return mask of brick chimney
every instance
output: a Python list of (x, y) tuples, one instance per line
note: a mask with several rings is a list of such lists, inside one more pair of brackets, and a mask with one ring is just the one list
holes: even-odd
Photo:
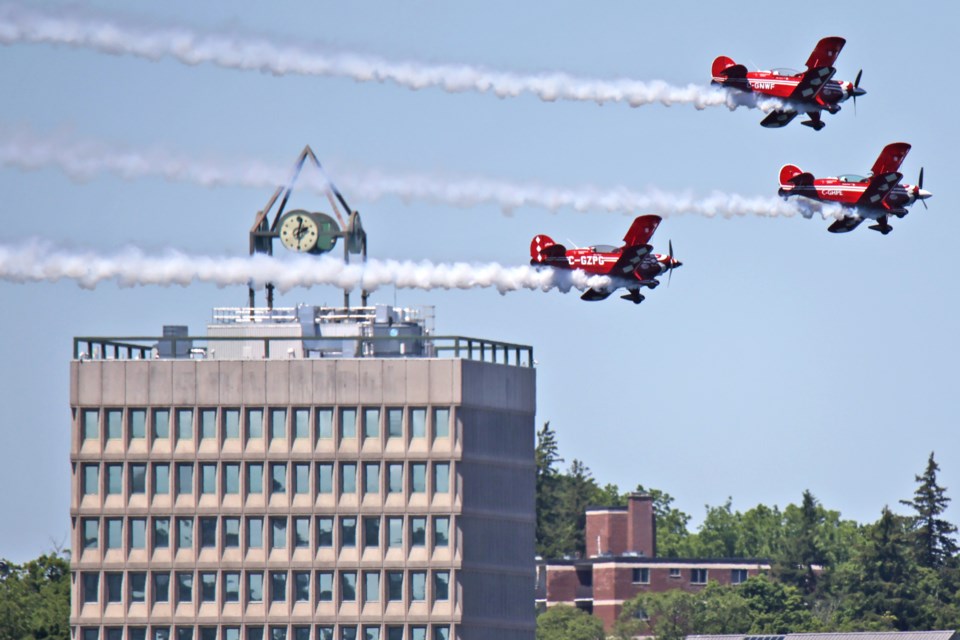
[(633, 493), (628, 496), (627, 519), (627, 536), (625, 550), (629, 552), (637, 552), (647, 557), (656, 557), (656, 541), (655, 514), (653, 508), (653, 498), (648, 494)]

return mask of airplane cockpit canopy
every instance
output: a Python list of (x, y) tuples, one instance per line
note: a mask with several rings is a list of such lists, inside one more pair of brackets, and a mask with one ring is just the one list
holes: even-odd
[(589, 248), (595, 253), (612, 253), (617, 251), (617, 247), (610, 245), (596, 245)]
[(863, 176), (856, 174), (844, 174), (837, 177), (839, 181), (850, 183), (854, 183), (867, 182), (870, 180)]
[(795, 76), (800, 75), (800, 72), (791, 68), (781, 67), (779, 68), (775, 68), (771, 70), (771, 73), (782, 76)]

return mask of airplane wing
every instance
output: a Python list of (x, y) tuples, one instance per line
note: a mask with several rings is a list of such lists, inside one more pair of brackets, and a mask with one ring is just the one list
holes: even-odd
[(819, 41), (805, 64), (810, 70), (819, 68), (832, 67), (839, 53), (845, 44), (845, 39), (841, 37), (825, 37)]
[(662, 219), (659, 215), (640, 215), (634, 220), (624, 238), (625, 245), (628, 247), (635, 245), (646, 245), (656, 230)]
[(612, 294), (612, 291), (608, 290), (588, 289), (581, 295), (581, 299), (587, 301), (595, 301), (604, 300)]
[(852, 216), (846, 216), (833, 222), (828, 229), (829, 232), (834, 233), (846, 233), (855, 229), (863, 220), (863, 218), (857, 215)]
[(771, 111), (761, 122), (761, 125), (768, 128), (780, 128), (790, 123), (799, 113), (795, 111), (778, 111)]
[(879, 206), (903, 177), (899, 172), (894, 171), (886, 173), (874, 175), (871, 179), (865, 191), (857, 201), (855, 206)]
[(624, 248), (621, 256), (608, 273), (611, 277), (626, 277), (633, 273), (640, 264), (645, 256), (653, 249), (650, 245), (632, 245)]
[(891, 143), (884, 147), (880, 155), (872, 167), (871, 172), (875, 175), (894, 172), (897, 172), (910, 149), (912, 145), (905, 143)]

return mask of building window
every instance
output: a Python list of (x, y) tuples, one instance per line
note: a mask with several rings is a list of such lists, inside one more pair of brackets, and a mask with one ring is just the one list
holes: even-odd
[(346, 494), (351, 494), (356, 492), (357, 466), (355, 463), (341, 463), (340, 467), (341, 471), (341, 476), (340, 480), (341, 484), (341, 493)]
[(386, 640), (404, 640), (404, 628), (401, 626), (390, 626), (386, 628)]
[(284, 515), (280, 517), (270, 517), (271, 529), (271, 549), (284, 549), (287, 545), (287, 519)]
[(217, 517), (199, 517), (200, 541), (200, 548), (216, 548), (217, 544)]
[(99, 573), (93, 572), (84, 572), (82, 575), (82, 592), (81, 597), (83, 603), (97, 603), (99, 599)]
[(193, 475), (194, 467), (192, 463), (177, 463), (176, 467), (177, 471), (177, 482), (176, 491), (178, 496), (183, 495), (192, 495), (193, 491)]
[(387, 544), (389, 548), (401, 548), (403, 544), (403, 517), (387, 517), (387, 533), (388, 537)]
[(318, 494), (331, 494), (333, 491), (333, 463), (317, 463), (317, 488)]
[(379, 547), (380, 541), (380, 516), (368, 516), (363, 518), (364, 542), (364, 547), (374, 548)]
[(194, 523), (192, 517), (178, 517), (176, 520), (177, 525), (178, 549), (192, 549), (193, 543), (193, 527)]
[(450, 463), (438, 463), (434, 463), (434, 493), (449, 493)]
[(263, 493), (263, 463), (248, 463), (247, 468), (247, 491), (248, 495), (255, 495)]
[(318, 548), (327, 548), (333, 546), (333, 517), (317, 517), (317, 544)]
[(111, 409), (105, 411), (106, 423), (106, 433), (107, 439), (122, 439), (122, 410)]
[(450, 575), (448, 571), (434, 571), (434, 601), (445, 601), (449, 599), (449, 585)]
[(426, 463), (410, 463), (411, 475), (411, 493), (424, 493), (426, 490)]
[(341, 534), (340, 547), (356, 547), (356, 517), (340, 517), (341, 529)]
[(389, 438), (398, 437), (402, 437), (403, 433), (402, 429), (403, 415), (403, 410), (399, 408), (388, 408), (386, 411), (387, 431), (387, 435)]
[(145, 602), (146, 588), (146, 572), (129, 572), (130, 600), (131, 603), (141, 603)]
[(292, 626), (293, 640), (310, 640), (310, 626)]
[(81, 411), (81, 418), (82, 438), (85, 440), (94, 440), (98, 439), (99, 431), (99, 411), (95, 409), (86, 409)]
[(82, 631), (82, 640), (99, 640), (99, 628), (93, 627), (95, 628), (84, 628)]
[(163, 572), (153, 572), (152, 574), (153, 590), (153, 601), (156, 603), (167, 603), (169, 600), (169, 587), (170, 577), (169, 573)]
[(123, 628), (119, 627), (111, 627), (109, 628), (105, 628), (105, 640), (123, 640)]
[(297, 463), (293, 465), (293, 490), (295, 494), (300, 494), (302, 495), (309, 494), (310, 488), (309, 474), (310, 474), (310, 463)]
[(310, 602), (310, 572), (298, 571), (293, 573), (294, 581), (294, 593), (296, 602)]
[(731, 583), (735, 585), (740, 584), (746, 581), (748, 577), (747, 570), (745, 569), (731, 569)]
[(83, 495), (96, 495), (99, 491), (99, 466), (96, 464), (82, 464), (83, 480)]
[(122, 549), (122, 518), (105, 518), (106, 536), (106, 540), (105, 549)]
[(317, 440), (332, 439), (333, 435), (333, 410), (329, 408), (319, 408), (316, 412), (316, 416)]
[(105, 464), (107, 481), (106, 488), (107, 495), (122, 495), (123, 489), (123, 464)]
[(341, 601), (346, 602), (351, 602), (356, 601), (356, 594), (357, 576), (356, 572), (343, 571), (340, 574)]
[(222, 412), (223, 430), (225, 439), (239, 439), (240, 435), (240, 413), (239, 409), (223, 409)]
[(323, 602), (328, 602), (333, 600), (333, 572), (317, 572), (318, 596), (318, 601)]
[(123, 590), (123, 573), (116, 572), (118, 573), (105, 573), (106, 591), (106, 603), (118, 603), (122, 602)]
[(425, 546), (426, 542), (426, 517), (410, 517), (411, 541), (411, 547), (418, 547)]
[(364, 573), (364, 598), (365, 602), (378, 602), (380, 599), (380, 571), (368, 571)]
[(246, 640), (263, 640), (263, 634), (264, 630), (263, 627), (251, 626), (248, 625), (246, 628)]
[(434, 438), (442, 438), (449, 437), (450, 410), (447, 408), (434, 408), (433, 413), (433, 418)]
[(379, 436), (380, 420), (380, 412), (378, 408), (363, 408), (363, 433), (365, 438), (376, 438)]
[(152, 414), (153, 420), (153, 435), (155, 439), (164, 439), (169, 438), (170, 420), (170, 412), (166, 409), (155, 409)]
[(410, 432), (411, 438), (421, 438), (425, 437), (426, 429), (426, 409), (422, 408), (412, 408), (410, 411), (410, 418), (409, 422), (410, 426)]
[(380, 492), (380, 463), (364, 463), (364, 489), (365, 493), (375, 494)]
[(236, 517), (225, 517), (223, 520), (223, 548), (239, 548), (240, 544), (240, 518)]
[(176, 634), (177, 640), (193, 640), (193, 626), (177, 626), (176, 630)]
[(145, 439), (146, 435), (146, 409), (131, 409), (128, 414), (128, 418), (130, 431), (130, 439)]
[(169, 548), (169, 543), (170, 523), (169, 518), (153, 518), (153, 548), (156, 549)]
[(357, 640), (357, 628), (354, 626), (341, 626), (341, 640)]
[(193, 428), (193, 413), (192, 409), (178, 409), (176, 412), (177, 434), (177, 439), (189, 441), (193, 438), (192, 434)]
[(310, 548), (310, 517), (293, 517), (294, 531), (294, 547), (299, 548)]
[(418, 571), (410, 571), (411, 583), (411, 601), (415, 602), (424, 601), (426, 598), (426, 572)]
[(403, 571), (387, 571), (387, 601), (402, 601), (403, 597)]
[(223, 640), (240, 640), (240, 627), (223, 627)]
[(356, 437), (357, 410), (354, 408), (341, 408), (339, 413), (340, 429), (340, 438), (352, 438)]
[(649, 568), (632, 568), (632, 582), (639, 584), (649, 584), (650, 580), (650, 572)]
[(369, 626), (365, 625), (362, 632), (363, 636), (363, 640), (380, 640), (380, 630), (379, 626)]
[(317, 626), (317, 635), (316, 640), (334, 640), (334, 632), (332, 626)]
[(263, 409), (248, 409), (246, 413), (247, 439), (257, 439), (263, 437)]
[(388, 481), (388, 493), (402, 493), (403, 489), (403, 463), (387, 463)]
[(200, 591), (200, 599), (201, 603), (210, 602), (216, 602), (216, 594), (217, 574), (214, 572), (200, 572), (199, 577), (201, 590)]
[(410, 628), (410, 640), (426, 640), (426, 627), (415, 626)]
[(154, 495), (168, 495), (170, 491), (169, 478), (169, 464), (165, 463), (153, 463), (153, 491)]
[(691, 569), (691, 576), (690, 580), (692, 584), (706, 584), (708, 579), (708, 571), (705, 569)]
[(170, 631), (169, 627), (161, 627), (153, 626), (151, 629), (153, 633), (152, 640), (170, 640)]
[(287, 571), (270, 571), (270, 602), (287, 602)]
[(129, 490), (131, 495), (141, 495), (146, 493), (146, 464), (130, 464), (129, 469), (130, 473), (129, 478), (130, 485)]
[(200, 640), (217, 640), (217, 633), (218, 629), (214, 626), (203, 626), (199, 628), (200, 636)]
[(435, 547), (445, 547), (449, 546), (449, 537), (450, 521), (449, 517), (443, 517), (437, 516), (433, 518), (434, 528), (434, 541), (433, 543)]
[(248, 598), (249, 602), (259, 603), (263, 601), (263, 573), (259, 572), (247, 572), (247, 582)]
[(203, 409), (199, 411), (200, 431), (200, 438), (203, 440), (216, 440), (216, 409)]
[(449, 640), (449, 627), (442, 627), (434, 626), (434, 640)]
[(286, 477), (287, 473), (287, 467), (286, 463), (271, 463), (271, 493), (276, 494), (285, 494), (287, 490), (287, 481)]
[(306, 409), (293, 409), (293, 435), (295, 439), (309, 439), (309, 411)]
[(673, 568), (669, 569), (669, 577), (672, 578), (680, 578), (681, 576), (681, 570), (678, 568)]
[(99, 540), (99, 520), (95, 518), (83, 518), (81, 521), (82, 549), (86, 550), (98, 548)]
[(131, 549), (146, 549), (146, 518), (132, 518), (128, 520), (129, 525), (130, 545)]
[(286, 409), (280, 408), (275, 408), (270, 410), (270, 434), (271, 440), (283, 441), (286, 437)]
[(286, 626), (270, 626), (270, 640), (286, 640), (287, 636), (287, 630)]
[(223, 475), (224, 493), (227, 495), (238, 495), (240, 490), (240, 463), (224, 463), (223, 468)]
[(231, 603), (239, 602), (240, 592), (240, 572), (224, 572), (223, 577), (223, 582), (224, 602)]
[(216, 495), (217, 490), (216, 485), (217, 467), (216, 463), (204, 463), (200, 465), (200, 493), (203, 495)]

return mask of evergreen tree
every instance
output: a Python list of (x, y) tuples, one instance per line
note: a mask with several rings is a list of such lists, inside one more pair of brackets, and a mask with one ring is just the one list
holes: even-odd
[(819, 533), (825, 521), (824, 511), (810, 491), (806, 490), (803, 494), (803, 500), (800, 508), (790, 505), (786, 511), (787, 529), (783, 546), (779, 555), (774, 560), (773, 572), (780, 581), (797, 587), (806, 595), (812, 595), (817, 589), (819, 574), (826, 570), (828, 558), (819, 539)]
[(536, 553), (544, 558), (559, 557), (568, 549), (563, 549), (559, 537), (559, 530), (563, 527), (564, 514), (562, 513), (559, 494), (562, 481), (556, 465), (564, 460), (559, 455), (556, 435), (547, 421), (538, 432), (535, 453), (536, 475)]
[(938, 485), (937, 474), (939, 467), (934, 458), (934, 452), (930, 453), (925, 473), (914, 477), (919, 484), (912, 500), (900, 500), (901, 503), (912, 508), (916, 515), (911, 519), (913, 544), (918, 562), (922, 566), (933, 569), (941, 569), (954, 559), (958, 551), (958, 546), (952, 535), (957, 532), (957, 527), (941, 517), (951, 499), (946, 496), (946, 488)]
[(585, 536), (586, 518), (586, 510), (588, 506), (595, 505), (602, 501), (602, 492), (593, 478), (590, 469), (581, 461), (574, 458), (564, 479), (561, 491), (564, 517), (569, 526), (561, 528), (565, 533), (564, 538), (568, 551), (573, 551), (582, 555), (586, 554)]

